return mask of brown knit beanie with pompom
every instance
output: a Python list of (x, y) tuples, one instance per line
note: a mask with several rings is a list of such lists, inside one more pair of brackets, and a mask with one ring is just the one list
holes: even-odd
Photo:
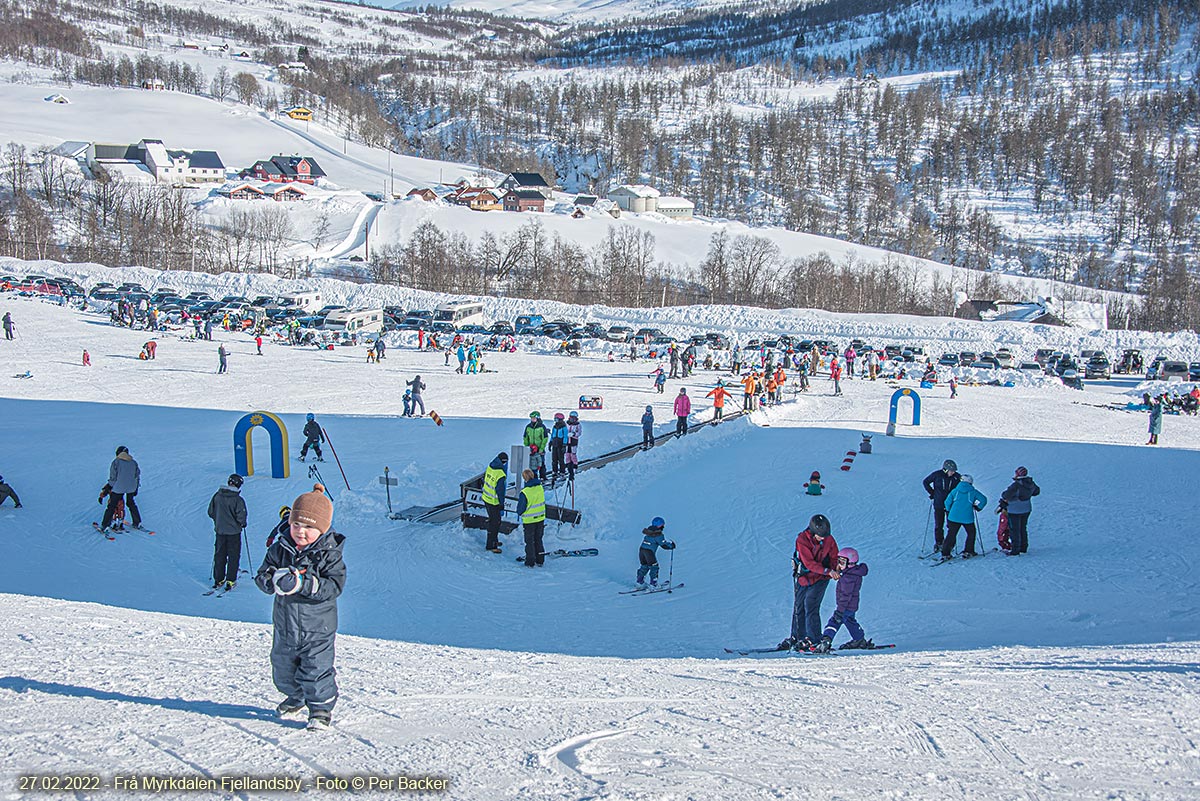
[(318, 483), (314, 485), (313, 491), (302, 494), (292, 503), (290, 521), (318, 529), (323, 533), (327, 532), (331, 527), (333, 515), (333, 505), (325, 493), (325, 487)]

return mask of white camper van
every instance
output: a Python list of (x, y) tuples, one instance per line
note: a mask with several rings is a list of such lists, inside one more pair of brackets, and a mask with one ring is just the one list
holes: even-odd
[(325, 319), (323, 328), (327, 331), (341, 331), (354, 334), (381, 331), (383, 324), (384, 314), (382, 308), (375, 308), (371, 309), (342, 309), (331, 311)]
[(287, 294), (280, 296), (278, 300), (280, 308), (298, 308), (308, 312), (312, 312), (321, 308), (323, 304), (321, 292), (315, 291), (304, 291)]
[(470, 324), (483, 325), (485, 321), (484, 314), (484, 308), (482, 304), (474, 301), (454, 301), (435, 307), (434, 322), (448, 323), (456, 328)]

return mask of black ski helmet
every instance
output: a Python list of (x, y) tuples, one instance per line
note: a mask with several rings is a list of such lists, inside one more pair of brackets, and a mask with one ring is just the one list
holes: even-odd
[(821, 514), (815, 514), (810, 520), (808, 529), (814, 536), (825, 537), (829, 536), (831, 532), (831, 524), (827, 517)]
[(950, 472), (957, 472), (957, 465), (955, 461), (950, 459), (946, 459), (943, 464), (943, 470)]
[(128, 448), (123, 445), (116, 447), (116, 455), (120, 455), (123, 453), (128, 453)]
[(243, 477), (237, 473), (233, 473), (228, 477), (227, 482), (228, 485), (236, 489), (240, 489), (244, 482)]

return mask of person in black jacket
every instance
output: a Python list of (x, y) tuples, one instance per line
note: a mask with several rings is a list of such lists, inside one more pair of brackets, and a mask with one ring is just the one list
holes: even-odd
[(18, 496), (10, 485), (4, 482), (3, 477), (0, 475), (0, 504), (3, 504), (4, 500), (10, 497), (13, 499), (15, 508), (21, 508), (22, 506)]
[(932, 473), (924, 479), (923, 485), (933, 505), (934, 528), (935, 540), (934, 551), (940, 551), (944, 540), (944, 533), (946, 514), (945, 501), (949, 494), (959, 484), (959, 476), (956, 463), (952, 460), (947, 459), (943, 464), (942, 469)]
[(268, 550), (255, 578), (256, 585), (265, 593), (274, 595), (271, 660), (274, 685), (286, 698), (275, 707), (280, 718), (290, 718), (308, 709), (308, 728), (316, 730), (328, 728), (338, 696), (335, 665), (335, 640), (338, 623), (337, 600), (345, 586), (346, 570), (342, 555), (345, 537), (332, 529), (333, 507), (321, 484), (315, 484), (313, 491), (301, 495), (292, 503), (289, 532), (278, 538)]
[(209, 502), (208, 515), (214, 522), (216, 537), (213, 568), (213, 590), (224, 586), (227, 591), (236, 585), (240, 561), (241, 543), (241, 533), (247, 522), (247, 507), (240, 493), (244, 478), (235, 473), (230, 475), (225, 486), (220, 487)]
[(303, 430), (306, 439), (302, 447), (300, 454), (300, 460), (304, 461), (310, 447), (312, 447), (315, 453), (317, 461), (323, 461), (322, 451), (320, 445), (325, 439), (324, 433), (322, 428), (315, 420), (315, 416), (310, 412), (306, 417), (306, 423)]

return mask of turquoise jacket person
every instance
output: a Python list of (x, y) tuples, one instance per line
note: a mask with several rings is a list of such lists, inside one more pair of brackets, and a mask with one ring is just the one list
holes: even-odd
[(944, 505), (947, 512), (947, 519), (951, 522), (962, 524), (975, 524), (975, 512), (985, 507), (988, 499), (982, 493), (975, 489), (964, 475), (962, 479), (948, 495)]

